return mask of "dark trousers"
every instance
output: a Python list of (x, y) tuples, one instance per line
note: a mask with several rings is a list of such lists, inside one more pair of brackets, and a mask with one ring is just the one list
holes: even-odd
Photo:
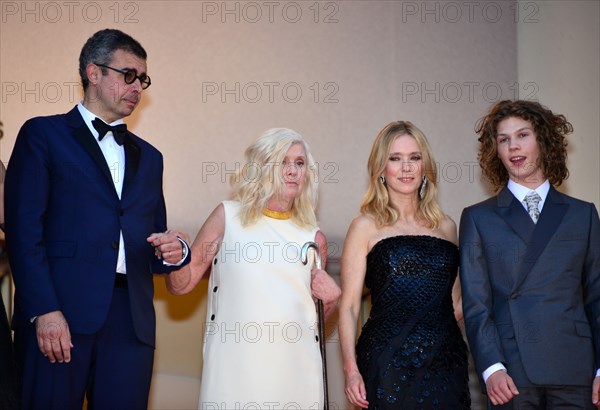
[(14, 360), (13, 349), (13, 344), (12, 337), (3, 301), (0, 297), (0, 409), (5, 410), (16, 410), (20, 408), (19, 381)]
[(92, 335), (72, 334), (71, 363), (51, 363), (41, 353), (37, 345), (34, 324), (15, 332), (15, 341), (19, 361), (23, 368), (23, 409), (56, 410), (81, 410), (86, 395), (89, 410), (146, 410), (147, 406), (153, 365), (154, 348), (140, 342), (136, 337), (131, 316), (127, 288), (115, 288), (111, 305), (105, 324), (97, 333)]
[(497, 410), (597, 410), (592, 401), (592, 391), (591, 387), (570, 386), (562, 386), (558, 387), (518, 387), (519, 395), (515, 397), (507, 404), (494, 407), (488, 399), (488, 409)]

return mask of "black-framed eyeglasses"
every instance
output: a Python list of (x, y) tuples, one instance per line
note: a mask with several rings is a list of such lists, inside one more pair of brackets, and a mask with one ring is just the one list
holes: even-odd
[(112, 70), (121, 74), (123, 74), (125, 83), (128, 84), (133, 84), (137, 78), (139, 79), (141, 84), (142, 89), (147, 89), (151, 84), (151, 80), (149, 76), (145, 74), (137, 76), (137, 70), (133, 69), (128, 69), (122, 70), (118, 69), (102, 64), (94, 63), (95, 65)]

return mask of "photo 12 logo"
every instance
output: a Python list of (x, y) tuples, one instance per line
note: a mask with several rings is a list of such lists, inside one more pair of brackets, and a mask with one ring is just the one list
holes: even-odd
[[(261, 403), (255, 402), (237, 402), (233, 404), (222, 402), (203, 402), (201, 404), (200, 410), (319, 410), (323, 408), (323, 405), (316, 402), (309, 407), (302, 407), (299, 403), (293, 402), (282, 403), (277, 401), (270, 401)], [(339, 406), (331, 401), (328, 406), (332, 410), (339, 410)]]
[(497, 23), (504, 19), (510, 18), (516, 23), (537, 23), (540, 9), (536, 2), (512, 1), (445, 1), (402, 1), (402, 10), (401, 15), (402, 23), (418, 22), (422, 24), (443, 23), (475, 23), (480, 22)]
[(529, 100), (536, 99), (539, 91), (539, 85), (534, 82), (502, 84), (497, 82), (459, 81), (442, 82), (436, 81), (432, 82), (420, 81), (422, 82), (410, 81), (401, 82), (401, 99), (403, 103), (411, 102), (430, 103), (457, 103), (461, 102), (476, 103), (483, 101), (487, 103), (491, 103), (499, 101), (503, 99), (524, 99)]
[(264, 22), (273, 23), (281, 21), (288, 23), (297, 23), (303, 20), (308, 20), (314, 23), (321, 23), (330, 24), (339, 22), (339, 12), (340, 8), (338, 2), (326, 1), (300, 2), (288, 1), (284, 2), (274, 1), (265, 1), (261, 2), (251, 1), (224, 1), (220, 2), (202, 2), (202, 23), (214, 22), (227, 23), (253, 23)]
[(238, 82), (217, 82), (211, 81), (202, 83), (202, 102), (207, 103), (211, 102), (230, 103), (297, 103), (303, 101), (307, 101), (317, 103), (339, 103), (338, 95), (340, 88), (337, 83), (332, 81), (320, 82), (313, 82), (309, 84), (303, 84), (293, 81), (286, 82), (272, 81), (258, 82), (252, 81), (244, 83)]
[(44, 83), (38, 82), (29, 83), (23, 82), (6, 81), (1, 83), (1, 99), (2, 103), (6, 103), (12, 100), (17, 100), (22, 103), (38, 103), (42, 102), (49, 103), (55, 103), (66, 98), (68, 102), (73, 103), (80, 100), (80, 83), (76, 82), (48, 82)]
[(56, 2), (52, 1), (0, 1), (1, 7), (2, 23), (62, 23), (66, 22), (71, 23), (80, 22), (97, 23), (102, 21), (108, 23), (138, 23), (139, 3), (128, 1), (124, 2), (110, 1), (91, 2), (69, 1)]
[[(222, 183), (227, 183), (231, 177), (236, 178), (234, 182), (237, 183), (242, 181), (256, 183), (260, 183), (265, 179), (273, 181), (276, 175), (281, 175), (283, 165), (278, 163), (273, 163), (265, 164), (270, 170), (264, 171), (260, 164), (252, 163), (244, 164), (237, 162), (230, 164), (224, 162), (204, 161), (202, 164), (202, 183), (216, 180)], [(339, 174), (339, 164), (334, 162), (327, 162), (323, 164), (315, 163), (314, 167), (310, 167), (307, 172), (311, 172), (315, 181), (319, 183), (339, 183), (338, 172)], [(289, 164), (285, 167), (294, 167), (297, 165)]]
[[(3, 81), (0, 88), (2, 103), (15, 102), (19, 102), (25, 104), (54, 103), (67, 101), (72, 104), (80, 101), (82, 97), (81, 90), (81, 83), (73, 81), (61, 82), (52, 81), (46, 82), (31, 82)], [(118, 92), (111, 96), (118, 103)], [(102, 99), (102, 92), (100, 91), (95, 99)], [(114, 88), (117, 90), (119, 85)]]
[[(204, 263), (209, 258), (222, 264), (228, 262), (238, 263), (242, 262), (249, 263), (256, 263), (261, 262), (274, 263), (282, 260), (287, 263), (296, 264), (302, 263), (301, 254), (301, 245), (294, 242), (281, 243), (275, 242), (225, 242), (218, 244), (211, 242), (199, 243), (200, 255), (210, 255), (219, 254), (214, 257), (202, 256)], [(335, 242), (327, 242), (327, 258), (339, 258), (341, 255), (341, 246)]]

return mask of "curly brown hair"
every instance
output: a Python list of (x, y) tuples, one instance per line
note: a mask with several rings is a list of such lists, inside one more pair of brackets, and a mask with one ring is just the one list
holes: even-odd
[(569, 173), (566, 163), (567, 157), (567, 144), (566, 135), (573, 132), (573, 128), (564, 115), (554, 113), (546, 107), (535, 101), (517, 100), (504, 100), (495, 104), (486, 115), (477, 122), (475, 130), (478, 135), (479, 146), (478, 159), (484, 176), (497, 191), (507, 184), (509, 177), (507, 170), (498, 156), (496, 138), (498, 124), (505, 119), (515, 117), (528, 121), (532, 125), (540, 151), (539, 164), (545, 175), (552, 185), (559, 186), (568, 177)]

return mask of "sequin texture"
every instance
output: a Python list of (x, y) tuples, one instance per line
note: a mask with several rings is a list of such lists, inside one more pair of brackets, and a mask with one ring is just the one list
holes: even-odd
[(448, 409), (470, 409), (471, 403), (468, 386), (468, 354), (466, 345), (454, 317), (451, 294), (453, 284), (457, 274), (459, 257), (456, 245), (443, 239), (427, 236), (395, 236), (383, 240), (376, 244), (367, 256), (367, 269), (365, 283), (371, 292), (372, 306), (369, 319), (364, 325), (356, 347), (358, 365), (365, 382), (370, 409), (378, 410), (389, 409), (417, 410)]

